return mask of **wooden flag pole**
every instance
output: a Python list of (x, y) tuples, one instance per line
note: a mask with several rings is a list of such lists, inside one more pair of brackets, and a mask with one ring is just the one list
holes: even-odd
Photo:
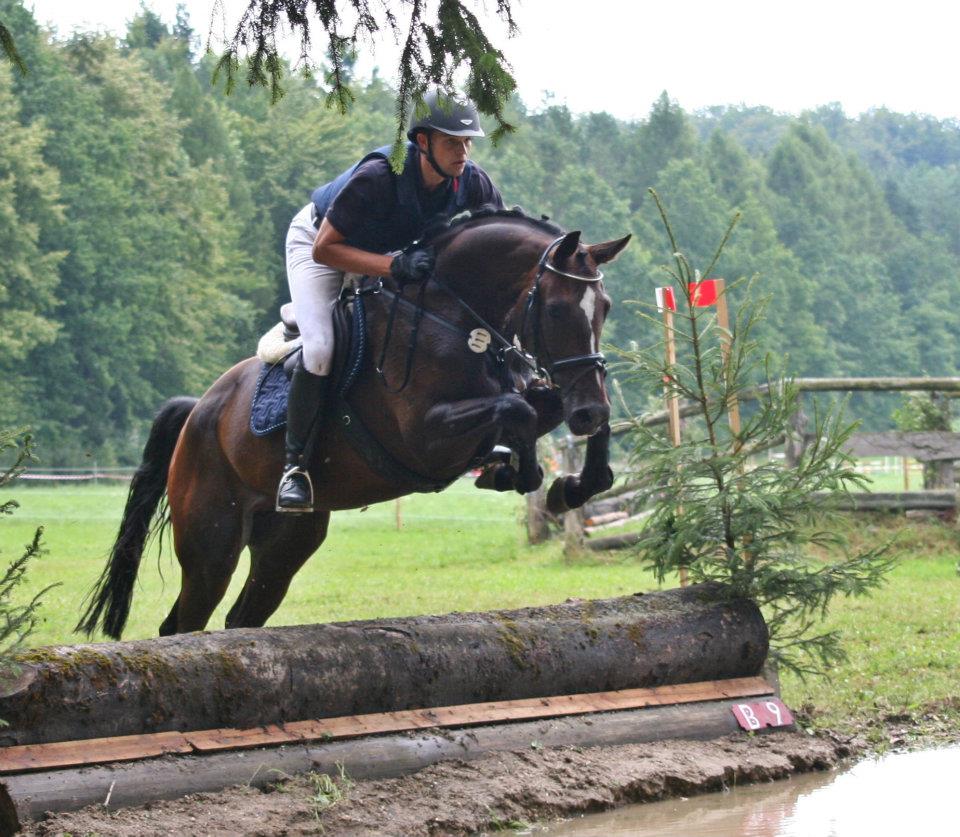
[[(725, 372), (725, 380), (729, 386), (729, 368), (732, 345), (729, 312), (725, 290), (725, 280), (716, 278), (717, 303), (717, 320), (718, 326), (721, 330), (721, 349)], [(734, 452), (738, 451), (742, 445), (737, 439), (741, 431), (741, 421), (738, 398), (735, 392), (730, 395), (727, 406), (729, 427), (734, 438)], [(748, 548), (752, 540), (752, 534), (746, 533), (743, 537), (743, 556), (746, 564), (752, 565), (752, 555)], [(740, 474), (744, 473), (745, 463), (740, 464)]]
[[(715, 279), (717, 295), (717, 322), (721, 332), (721, 349), (724, 367), (729, 369), (731, 350), (731, 336), (729, 312), (725, 291), (725, 281), (721, 279)], [(734, 392), (728, 401), (727, 407), (730, 430), (735, 437), (741, 433), (741, 422), (739, 404), (736, 394)]]
[[(670, 439), (673, 446), (678, 447), (681, 443), (681, 434), (679, 404), (678, 394), (670, 387), (669, 380), (666, 376), (664, 382), (665, 405), (668, 416), (668, 424)], [(672, 369), (676, 363), (676, 347), (673, 312), (670, 304), (664, 298), (664, 303), (661, 307), (664, 325), (665, 361), (667, 369)], [(679, 574), (681, 588), (688, 585), (688, 572), (686, 567), (680, 567)]]
[[(668, 423), (670, 438), (673, 446), (677, 447), (681, 444), (680, 425), (679, 399), (675, 391), (670, 387), (669, 382), (665, 378), (665, 404), (668, 415)], [(667, 307), (663, 307), (663, 313), (665, 340), (665, 354), (666, 366), (671, 369), (676, 363), (676, 348), (673, 319), (673, 311)]]

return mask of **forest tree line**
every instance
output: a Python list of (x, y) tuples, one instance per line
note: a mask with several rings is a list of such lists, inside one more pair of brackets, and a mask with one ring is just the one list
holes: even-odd
[[(171, 27), (147, 10), (136, 16), (122, 40), (89, 33), (53, 40), (18, 0), (0, 0), (0, 13), (30, 71), (24, 75), (0, 63), (0, 427), (29, 425), (35, 433), (45, 465), (134, 462), (155, 409), (171, 394), (200, 394), (226, 367), (250, 354), (288, 296), (282, 254), (287, 225), (313, 189), (393, 137), (395, 90), (378, 78), (354, 84), (358, 98), (346, 117), (326, 107), (322, 81), (288, 76), (285, 96), (274, 106), (263, 89), (238, 89), (228, 97), (210, 82), (215, 61), (198, 53), (195, 34), (183, 13)], [(606, 286), (616, 302), (604, 336), (612, 343), (650, 343), (660, 336), (625, 300), (649, 301), (670, 253), (647, 187), (662, 195), (683, 246), (705, 265), (735, 210), (743, 217), (716, 273), (729, 280), (758, 274), (757, 289), (772, 300), (758, 335), (768, 350), (790, 356), (794, 375), (956, 375), (960, 324), (960, 122), (877, 110), (852, 118), (833, 105), (792, 117), (761, 107), (721, 107), (687, 114), (664, 93), (644, 120), (626, 123), (602, 112), (577, 117), (561, 106), (510, 101), (507, 116), (519, 129), (496, 146), (479, 140), (474, 155), (498, 184), (506, 200), (599, 242), (633, 232), (634, 242), (607, 272)], [(636, 408), (656, 393), (629, 393)]]

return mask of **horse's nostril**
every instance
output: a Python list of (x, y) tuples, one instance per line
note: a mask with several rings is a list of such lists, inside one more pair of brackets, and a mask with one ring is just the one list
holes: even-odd
[(569, 423), (570, 428), (576, 435), (587, 435), (596, 431), (601, 423), (606, 419), (607, 410), (602, 405), (593, 405), (578, 408), (571, 413)]

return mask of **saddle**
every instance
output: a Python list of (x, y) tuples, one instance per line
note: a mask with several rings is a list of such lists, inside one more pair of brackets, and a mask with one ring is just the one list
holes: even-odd
[[(326, 420), (338, 426), (350, 445), (366, 462), (371, 469), (389, 481), (412, 485), (414, 491), (427, 493), (439, 491), (447, 487), (453, 480), (439, 481), (413, 471), (397, 461), (369, 431), (348, 400), (348, 395), (367, 359), (367, 334), (364, 298), (362, 294), (345, 291), (335, 306), (333, 319), (335, 346), (330, 385), (333, 394)], [(280, 309), (281, 320), (260, 342), (257, 355), (264, 363), (254, 393), (249, 428), (254, 435), (265, 436), (285, 428), (290, 379), (297, 361), (302, 343), (291, 302)], [(265, 342), (273, 354), (264, 353)]]

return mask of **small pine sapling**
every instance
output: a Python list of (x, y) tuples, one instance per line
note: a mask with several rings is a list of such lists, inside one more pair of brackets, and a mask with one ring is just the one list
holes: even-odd
[[(860, 596), (877, 587), (893, 563), (884, 547), (850, 555), (840, 528), (831, 526), (832, 506), (818, 497), (840, 496), (865, 483), (843, 446), (856, 425), (844, 422), (842, 410), (823, 412), (814, 407), (814, 435), (793, 469), (762, 454), (782, 444), (792, 431), (792, 419), (800, 408), (800, 394), (790, 379), (779, 373), (770, 355), (762, 353), (752, 334), (763, 313), (764, 301), (754, 299), (754, 281), (733, 283), (741, 306), (729, 330), (720, 329), (714, 308), (699, 307), (691, 295), (691, 284), (701, 282), (701, 274), (680, 249), (659, 197), (651, 189), (672, 249), (672, 265), (663, 268), (680, 289), (673, 329), (677, 360), (668, 364), (663, 345), (621, 351), (621, 373), (649, 388), (679, 398), (687, 419), (679, 446), (660, 430), (632, 421), (630, 465), (644, 485), (638, 500), (653, 508), (635, 549), (661, 581), (684, 569), (693, 582), (721, 581), (732, 596), (748, 596), (761, 607), (770, 629), (772, 657), (781, 665), (800, 674), (821, 672), (845, 656), (837, 633), (817, 629), (835, 595)], [(711, 275), (737, 222), (734, 217), (703, 276)], [(747, 401), (739, 432), (729, 429), (731, 406)], [(810, 547), (825, 548), (833, 558), (825, 560), (814, 556)], [(655, 317), (640, 310), (640, 315), (661, 325)]]
[[(38, 618), (38, 611), (43, 595), (57, 585), (51, 585), (42, 590), (25, 603), (16, 604), (16, 594), (23, 581), (30, 562), (43, 553), (42, 537), (44, 528), (38, 527), (29, 543), (25, 545), (24, 552), (7, 566), (0, 579), (0, 682), (18, 674), (15, 657), (36, 625)], [(0, 487), (7, 485), (23, 472), (26, 462), (33, 458), (31, 437), (20, 430), (0, 429), (0, 455), (12, 451), (13, 462), (0, 472)], [(11, 515), (20, 505), (14, 500), (0, 501), (0, 516)]]

